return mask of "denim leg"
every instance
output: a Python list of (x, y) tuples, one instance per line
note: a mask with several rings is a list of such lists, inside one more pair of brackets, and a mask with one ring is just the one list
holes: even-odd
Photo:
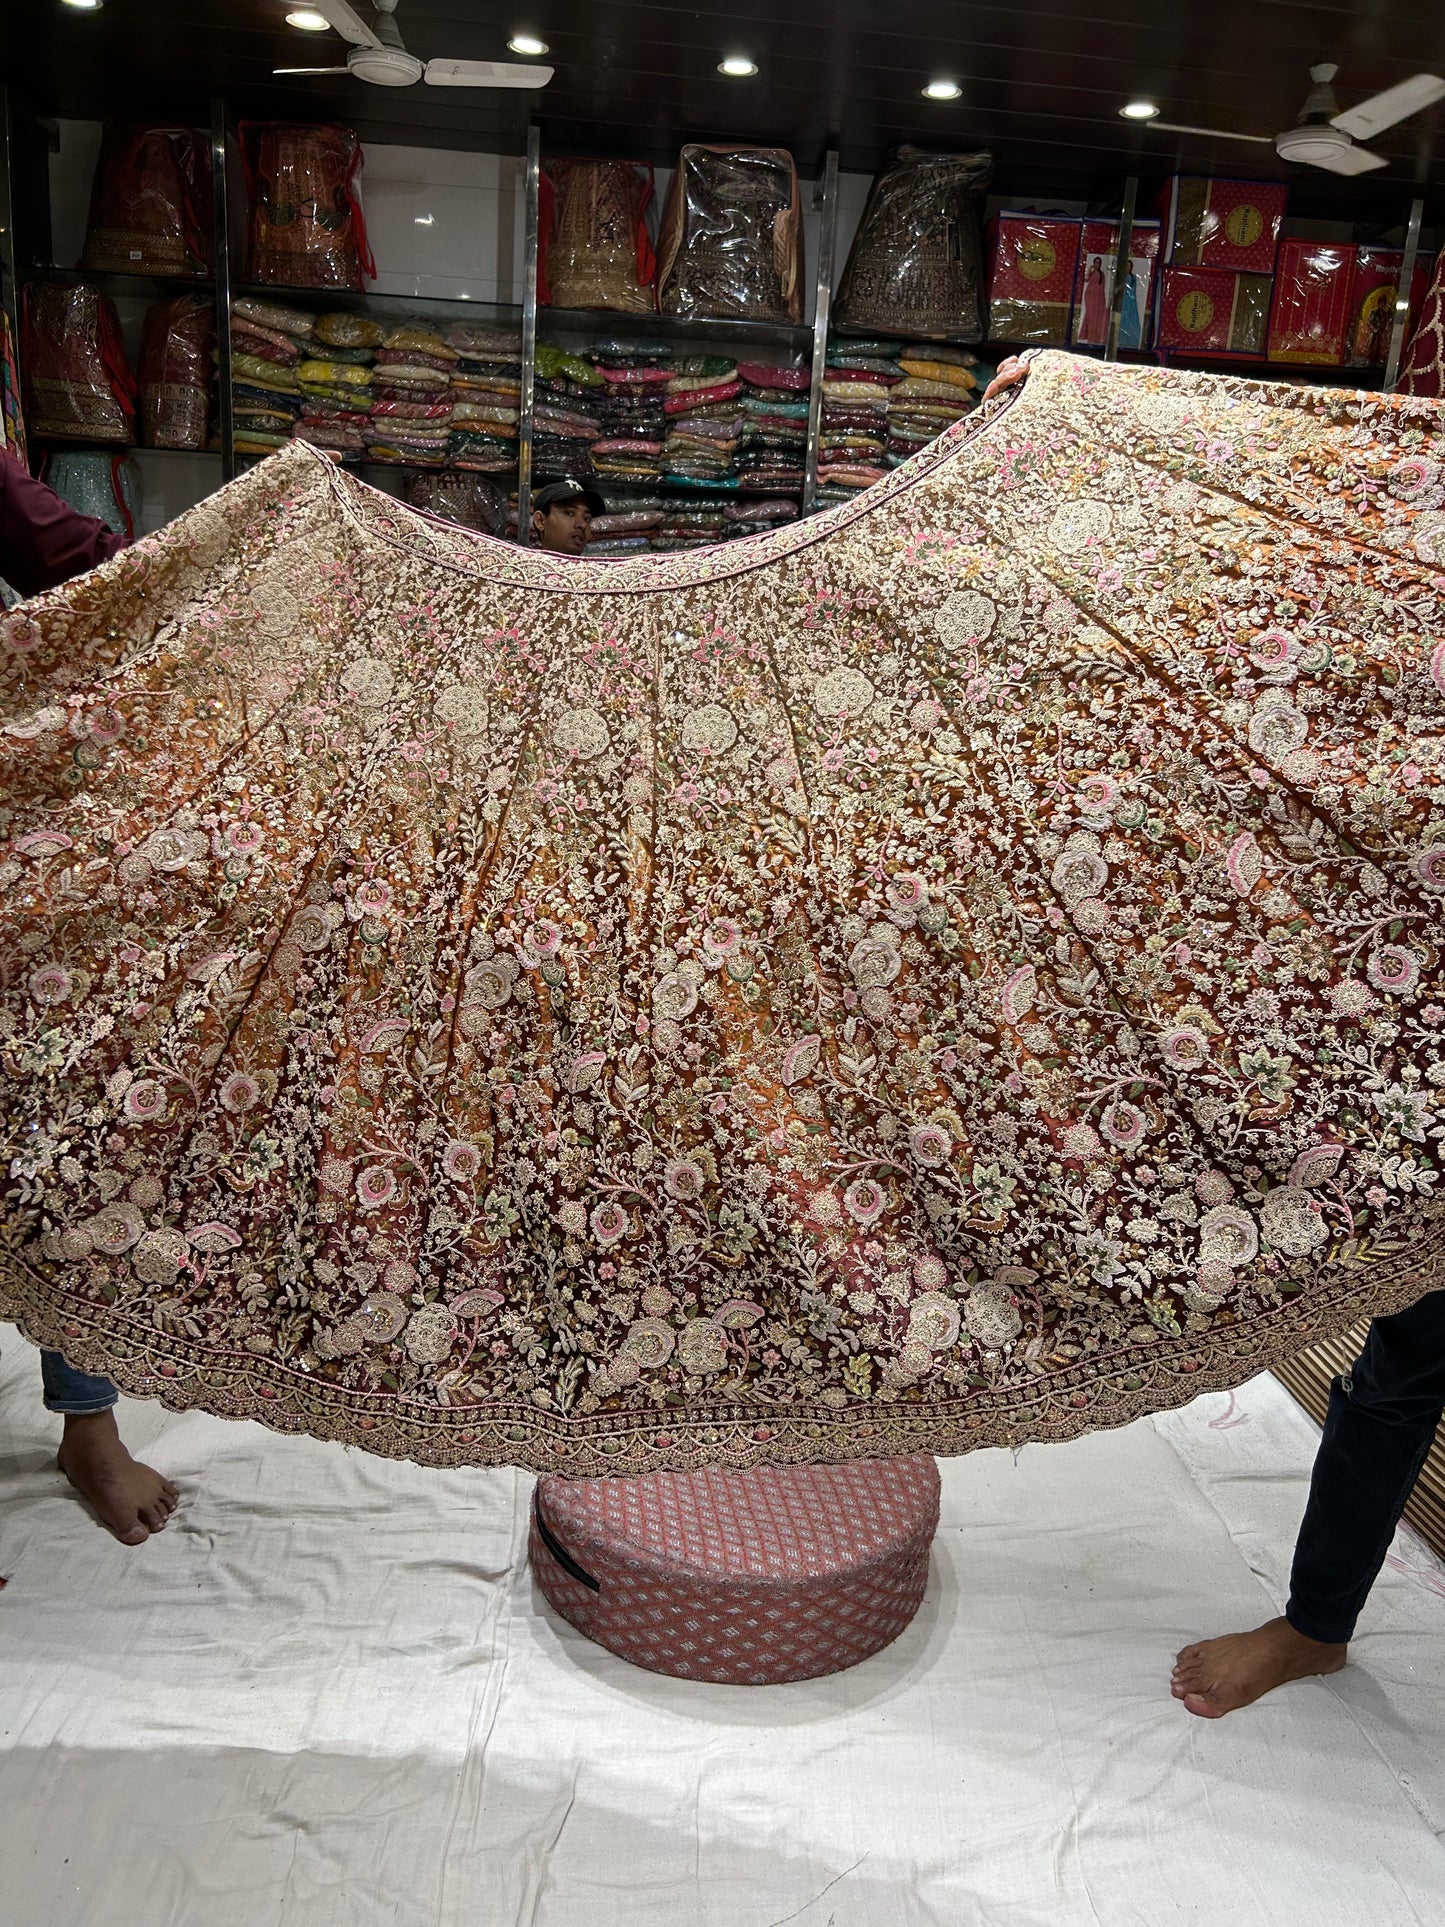
[(1304, 1636), (1329, 1643), (1349, 1642), (1359, 1613), (1382, 1565), (1405, 1504), (1431, 1446), (1445, 1402), (1445, 1292), (1433, 1291), (1408, 1310), (1373, 1321), (1362, 1352), (1348, 1375), (1334, 1382), (1294, 1557), (1286, 1618)]
[(118, 1400), (118, 1390), (108, 1378), (84, 1373), (69, 1365), (59, 1352), (41, 1350), (41, 1366), (45, 1407), (52, 1412), (67, 1415), (90, 1415), (113, 1408)]

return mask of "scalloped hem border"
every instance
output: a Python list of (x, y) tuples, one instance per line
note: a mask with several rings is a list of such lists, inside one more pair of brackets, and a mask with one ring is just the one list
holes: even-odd
[[(200, 1410), (221, 1418), (256, 1421), (274, 1432), (358, 1447), (378, 1456), (446, 1468), (515, 1466), (539, 1474), (596, 1477), (727, 1467), (841, 1462), (920, 1451), (948, 1457), (984, 1448), (1062, 1442), (1182, 1406), (1203, 1392), (1229, 1390), (1370, 1315), (1402, 1310), (1445, 1282), (1444, 1233), (1415, 1259), (1380, 1265), (1367, 1281), (1319, 1292), (1307, 1316), (1263, 1315), (1249, 1326), (1232, 1326), (1196, 1352), (1173, 1340), (1162, 1356), (1149, 1349), (1105, 1370), (1080, 1365), (1034, 1396), (1025, 1388), (950, 1402), (949, 1407), (909, 1414), (890, 1407), (842, 1417), (821, 1407), (778, 1416), (699, 1415), (671, 1424), (606, 1417), (565, 1421), (523, 1405), (480, 1418), (453, 1408), (400, 1413), (391, 1399), (335, 1390), (295, 1373), (186, 1360), (183, 1348), (148, 1348), (139, 1331), (118, 1352), (61, 1312), (13, 1257), (0, 1261), (0, 1316), (13, 1320), (32, 1343), (60, 1352), (79, 1369), (109, 1375), (124, 1393), (177, 1411)], [(1268, 1340), (1256, 1342), (1269, 1319)]]

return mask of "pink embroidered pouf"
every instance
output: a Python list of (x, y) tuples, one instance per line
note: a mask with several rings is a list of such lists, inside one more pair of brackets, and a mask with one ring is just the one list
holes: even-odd
[(685, 1678), (732, 1684), (773, 1684), (840, 1672), (891, 1643), (913, 1619), (925, 1592), (930, 1548), (939, 1518), (940, 1479), (933, 1457), (916, 1453), (839, 1465), (657, 1473), (628, 1478), (541, 1478), (536, 1489), (529, 1552), (539, 1587), (556, 1610), (586, 1636), (642, 1668)]

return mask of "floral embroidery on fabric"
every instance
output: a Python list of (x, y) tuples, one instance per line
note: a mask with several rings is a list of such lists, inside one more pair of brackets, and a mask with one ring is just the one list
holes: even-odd
[(1068, 1436), (1235, 1382), (1365, 1312), (1404, 1304), (1438, 1282), (1445, 1095), (1445, 441), (1433, 402), (1286, 388), (1040, 356), (1026, 385), (841, 510), (715, 551), (592, 563), (525, 553), (410, 512), (295, 446), (95, 573), (3, 618), (0, 1063), (9, 1173), (0, 1305), (34, 1336), (139, 1392), (432, 1462), (512, 1462), (575, 1473), (855, 1456)]

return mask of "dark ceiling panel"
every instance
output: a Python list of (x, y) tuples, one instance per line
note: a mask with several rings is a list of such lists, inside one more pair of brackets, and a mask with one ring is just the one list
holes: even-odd
[[(0, 0), (0, 57), (18, 99), (55, 115), (204, 116), (210, 96), (224, 93), (239, 118), (340, 118), (367, 139), (516, 151), (535, 108), (548, 146), (670, 160), (681, 138), (737, 137), (789, 144), (806, 172), (837, 141), (845, 168), (871, 169), (896, 141), (989, 145), (997, 156), (997, 186), (1010, 193), (1111, 202), (1127, 171), (1158, 178), (1175, 166), (1292, 178), (1299, 212), (1393, 220), (1409, 191), (1424, 187), (1439, 218), (1441, 109), (1416, 117), (1374, 142), (1389, 168), (1354, 183), (1284, 166), (1267, 145), (1202, 141), (1139, 128), (1119, 120), (1118, 105), (1140, 92), (1158, 101), (1168, 119), (1270, 135), (1295, 120), (1314, 60), (1336, 60), (1343, 105), (1422, 69), (1445, 72), (1445, 8), (1412, 0), (1311, 5), (1307, 0), (1174, 0), (1090, 0), (1089, 4), (956, 5), (940, 0), (758, 0), (725, 10), (653, 0), (401, 0), (397, 18), (409, 48), (423, 57), (504, 58), (508, 33), (526, 27), (548, 39), (557, 78), (540, 96), (371, 87), (348, 79), (273, 79), (275, 65), (340, 63), (345, 49), (336, 36), (300, 34), (283, 24), (288, 0), (109, 0), (101, 13), (83, 15), (52, 0)], [(729, 81), (715, 71), (720, 55), (745, 50), (762, 69), (754, 81)], [(921, 86), (940, 73), (958, 79), (963, 97), (948, 104), (923, 100)]]

